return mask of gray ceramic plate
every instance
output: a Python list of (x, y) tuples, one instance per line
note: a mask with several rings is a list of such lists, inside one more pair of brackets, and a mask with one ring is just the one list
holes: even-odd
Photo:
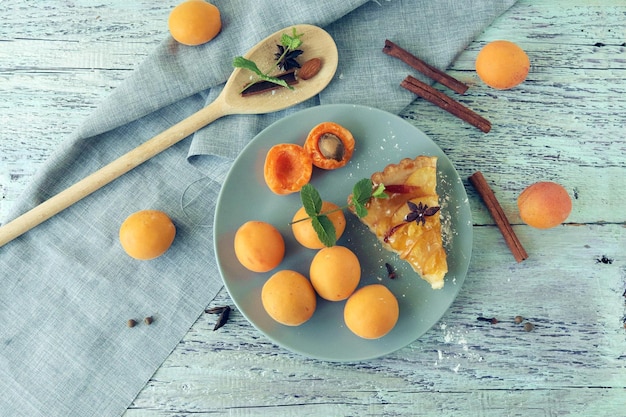
[[(234, 163), (219, 196), (214, 225), (216, 257), (225, 285), (238, 309), (255, 327), (278, 345), (309, 357), (332, 361), (360, 361), (388, 354), (413, 342), (438, 322), (456, 297), (466, 276), (472, 250), (472, 220), (465, 189), (456, 171), (441, 149), (419, 130), (399, 117), (377, 109), (353, 105), (323, 105), (304, 110), (272, 124), (251, 141)], [(353, 335), (342, 321), (345, 301), (331, 302), (320, 299), (315, 313), (309, 321), (297, 328), (278, 324), (267, 315), (261, 304), (261, 290), (265, 281), (278, 269), (293, 269), (308, 277), (308, 266), (316, 251), (299, 246), (293, 237), (288, 223), (301, 205), (299, 194), (280, 196), (273, 194), (264, 183), (263, 174), (264, 158), (270, 147), (278, 143), (291, 142), (303, 144), (310, 128), (323, 121), (335, 121), (353, 132), (357, 144), (351, 161), (343, 168), (330, 172), (315, 168), (311, 182), (325, 199), (343, 205), (356, 182), (391, 163), (396, 163), (403, 158), (424, 155), (438, 155), (438, 192), (441, 197), (442, 217), (449, 269), (443, 290), (434, 290), (396, 256), (382, 249), (372, 234), (351, 214), (346, 211), (347, 225), (344, 235), (337, 243), (348, 247), (356, 253), (362, 264), (361, 284), (384, 283), (396, 295), (400, 306), (400, 318), (394, 329), (379, 340), (366, 340)], [(238, 227), (248, 220), (261, 220), (275, 225), (284, 236), (286, 245), (285, 259), (277, 269), (268, 273), (253, 273), (242, 267), (235, 258), (233, 247), (234, 235)], [(385, 267), (386, 261), (396, 268), (397, 278), (390, 280)]]

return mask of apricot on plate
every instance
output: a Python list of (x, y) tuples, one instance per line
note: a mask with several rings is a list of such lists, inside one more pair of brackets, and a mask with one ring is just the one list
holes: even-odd
[[(305, 247), (311, 249), (320, 249), (325, 247), (312, 225), (311, 219), (309, 219), (303, 206), (294, 215), (292, 219), (292, 231), (296, 240)], [(323, 201), (322, 206), (321, 213), (325, 213), (334, 226), (337, 241), (343, 235), (346, 225), (345, 215), (339, 206), (331, 202)]]
[(537, 182), (527, 187), (519, 196), (517, 201), (520, 217), (527, 224), (536, 228), (545, 229), (554, 227), (565, 221), (569, 215), (572, 209), (572, 202), (570, 197), (564, 187), (559, 184), (552, 182)]
[(190, 46), (196, 46), (207, 42), (213, 39), (221, 31), (221, 18), (219, 10), (216, 6), (203, 0), (187, 0), (177, 5), (170, 13), (168, 20), (168, 26), (170, 33), (175, 40), (182, 44)]
[(313, 167), (311, 157), (302, 146), (291, 143), (281, 143), (271, 147), (266, 155), (263, 172), (265, 182), (273, 193), (280, 195), (284, 195), (299, 192), (302, 187), (310, 181), (312, 174)]
[(282, 270), (277, 272), (268, 279), (263, 286), (261, 295), (263, 307), (270, 317), (281, 324), (289, 326), (298, 326), (304, 323), (310, 319), (315, 311), (317, 302), (316, 298), (316, 294), (309, 280), (301, 274), (292, 270)]
[(279, 230), (269, 223), (254, 220), (246, 222), (236, 231), (234, 239), (234, 249), (236, 257), (241, 264), (250, 271), (257, 272), (267, 272), (275, 268), (282, 262), (285, 252), (285, 245), (284, 240)]
[(167, 214), (158, 210), (142, 210), (132, 214), (125, 219), (121, 225), (119, 231), (119, 239), (123, 248), (128, 255), (136, 259), (145, 260), (153, 259), (160, 256), (166, 252), (173, 242), (176, 233), (176, 229), (173, 223)]
[(358, 286), (361, 275), (361, 267), (358, 257), (349, 249), (343, 246), (333, 246), (321, 249), (314, 257), (310, 266), (310, 279), (313, 286), (319, 296), (330, 301), (339, 301), (348, 298)]
[(360, 337), (367, 339), (377, 339), (389, 333), (395, 326), (399, 317), (399, 305), (397, 299), (387, 287), (381, 284), (370, 284), (359, 289), (350, 296), (347, 301), (344, 308), (344, 320), (347, 327), (355, 334)]
[(483, 82), (489, 86), (498, 89), (509, 89), (515, 87), (526, 79), (530, 69), (530, 61), (525, 51), (513, 42), (502, 40), (497, 40), (491, 42), (484, 46), (478, 54), (475, 63), (475, 68), (478, 75)]

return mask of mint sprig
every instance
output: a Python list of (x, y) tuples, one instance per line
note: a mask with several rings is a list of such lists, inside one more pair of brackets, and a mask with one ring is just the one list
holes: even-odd
[(237, 68), (241, 68), (246, 69), (256, 74), (258, 78), (254, 83), (250, 83), (246, 85), (242, 92), (244, 91), (252, 85), (260, 81), (267, 81), (276, 84), (280, 85), (287, 88), (293, 89), (293, 87), (289, 85), (283, 80), (279, 78), (268, 75), (268, 73), (265, 73), (260, 70), (255, 62), (245, 58), (241, 56), (238, 56), (233, 59), (233, 66)]
[(367, 216), (367, 211), (365, 204), (372, 198), (388, 198), (387, 194), (384, 192), (385, 188), (383, 184), (379, 184), (374, 190), (372, 182), (370, 179), (362, 179), (355, 184), (353, 188), (352, 201), (356, 214), (360, 218)]
[(278, 67), (285, 56), (294, 51), (303, 44), (300, 38), (304, 35), (296, 32), (295, 26), (293, 29), (292, 35), (282, 34), (281, 39), (281, 44), (283, 47), (283, 52), (281, 56), (277, 58), (272, 67), (265, 72), (259, 69), (258, 65), (253, 61), (241, 56), (238, 56), (233, 59), (233, 66), (236, 68), (246, 69), (254, 73), (258, 78), (245, 86), (242, 92), (260, 81), (266, 81), (294, 90), (293, 86), (289, 85), (283, 80), (270, 74)]
[(338, 209), (322, 213), (322, 209), (323, 201), (318, 191), (310, 183), (303, 186), (300, 192), (301, 202), (308, 217), (294, 221), (292, 224), (310, 219), (313, 227), (320, 240), (327, 248), (336, 245), (336, 230), (328, 215), (338, 210), (342, 210), (351, 206), (354, 207), (355, 212), (359, 218), (367, 216), (367, 211), (366, 204), (373, 198), (386, 198), (389, 196), (384, 192), (385, 188), (381, 183), (375, 189), (371, 180), (366, 178), (358, 181), (353, 187), (352, 196), (350, 203)]
[(307, 215), (311, 217), (314, 217), (320, 214), (323, 205), (323, 201), (318, 191), (309, 183), (301, 187), (300, 195), (303, 206)]

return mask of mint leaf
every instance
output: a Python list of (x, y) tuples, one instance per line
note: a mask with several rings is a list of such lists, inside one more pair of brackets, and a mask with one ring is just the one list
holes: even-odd
[(352, 201), (355, 212), (359, 218), (367, 216), (367, 210), (365, 206), (372, 197), (379, 198), (385, 198), (389, 197), (384, 192), (384, 186), (382, 183), (373, 191), (373, 184), (371, 180), (366, 178), (359, 181), (353, 186)]
[(300, 38), (304, 34), (297, 34), (295, 26), (292, 31), (293, 35), (291, 36), (286, 34), (282, 34), (281, 39), (281, 43), (283, 47), (288, 50), (294, 50), (298, 48), (302, 44), (302, 40)]
[(323, 202), (319, 193), (311, 184), (305, 184), (301, 189), (300, 194), (301, 200), (306, 213), (309, 217), (314, 218), (318, 216), (321, 211)]
[(312, 218), (312, 225), (318, 236), (321, 242), (327, 247), (331, 247), (335, 245), (336, 241), (336, 231), (334, 225), (330, 219), (325, 215), (319, 215)]
[(237, 68), (241, 68), (249, 70), (253, 72), (259, 76), (263, 75), (262, 71), (259, 69), (255, 62), (252, 61), (241, 56), (238, 56), (233, 59), (233, 66)]
[(362, 179), (357, 182), (353, 187), (353, 193), (352, 191), (353, 199), (354, 204), (364, 204), (368, 202), (372, 195), (372, 183), (370, 179)]
[(385, 184), (379, 184), (377, 188), (373, 190), (372, 195), (370, 195), (374, 198), (378, 198), (385, 199), (389, 197), (385, 192), (386, 188), (384, 185)]
[(262, 74), (258, 76), (261, 79), (284, 87), (292, 90), (295, 88), (294, 87), (290, 85), (285, 81), (279, 78), (270, 76), (263, 74)]
[[(293, 86), (288, 85), (287, 82), (279, 78), (267, 75), (260, 70), (255, 62), (240, 56), (233, 58), (233, 67), (240, 68), (249, 70), (256, 74), (259, 80), (264, 80), (293, 90)], [(247, 87), (253, 84), (253, 83), (245, 87)]]

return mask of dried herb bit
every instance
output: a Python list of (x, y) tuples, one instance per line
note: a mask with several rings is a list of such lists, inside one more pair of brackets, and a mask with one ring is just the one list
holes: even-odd
[(604, 255), (600, 258), (596, 259), (596, 263), (600, 263), (609, 265), (613, 263), (614, 260), (610, 258), (609, 258), (605, 255)]
[(396, 273), (393, 267), (393, 266), (388, 263), (385, 263), (385, 266), (388, 274), (388, 278), (391, 279), (395, 279), (396, 277)]
[(224, 306), (219, 314), (220, 314), (216, 323), (213, 329), (213, 331), (215, 331), (222, 327), (227, 323), (231, 309), (229, 306)]
[(500, 321), (498, 319), (494, 317), (492, 318), (488, 318), (480, 316), (481, 317), (477, 317), (478, 322), (479, 321), (483, 321), (488, 322), (492, 324), (496, 324)]
[(214, 307), (207, 309), (205, 309), (205, 313), (212, 314), (220, 314), (228, 307), (226, 306), (216, 306), (218, 307)]

